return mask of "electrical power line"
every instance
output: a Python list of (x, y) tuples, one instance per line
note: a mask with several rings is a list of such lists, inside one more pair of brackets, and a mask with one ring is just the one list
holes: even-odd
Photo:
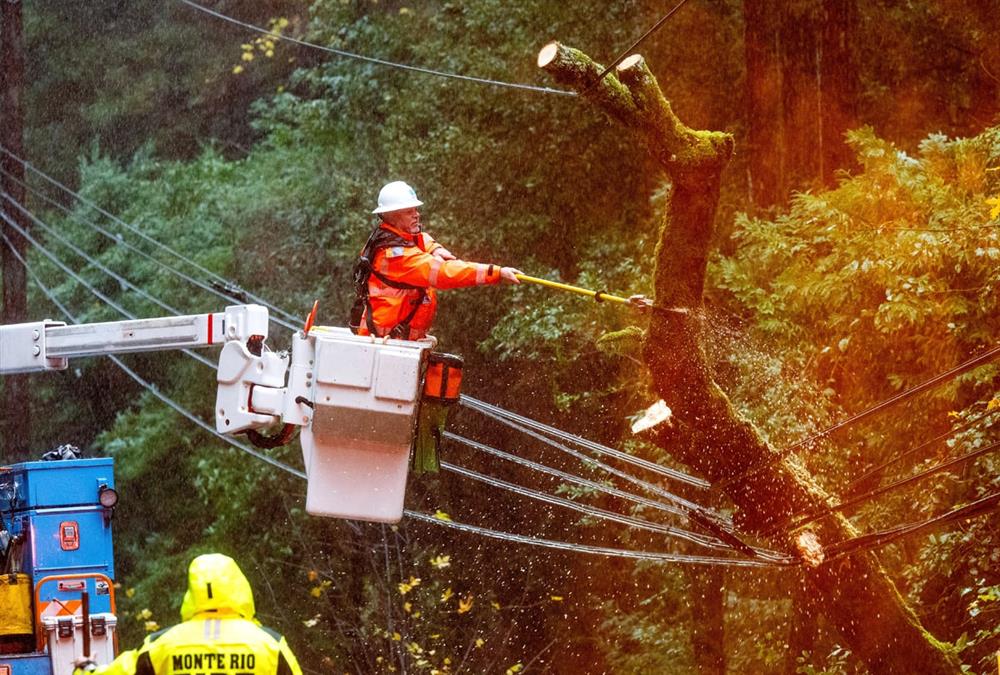
[[(228, 286), (237, 287), (233, 283), (152, 237), (133, 225), (114, 215), (42, 171), (29, 162), (15, 154), (1, 144), (0, 151), (22, 164), (25, 168), (49, 183), (65, 192), (81, 203), (96, 211), (135, 234), (149, 243), (218, 282)], [(291, 321), (299, 321), (295, 315), (273, 305), (264, 299), (245, 289), (238, 289), (256, 303), (264, 306)], [(289, 325), (289, 329), (296, 330), (295, 325)], [(240, 303), (238, 299), (232, 298), (234, 302)]]
[[(115, 356), (110, 356), (113, 362), (138, 383), (167, 405), (202, 428), (212, 433), (237, 448), (282, 469), (300, 477), (306, 477), (302, 473), (269, 457), (242, 445), (229, 437), (218, 433), (215, 429), (162, 393), (153, 385), (144, 379)], [(14, 226), (19, 233), (26, 237), (31, 244), (37, 248), (61, 269), (83, 285), (102, 300), (126, 316), (135, 319), (133, 315), (89, 284), (67, 266), (58, 258), (25, 231), (10, 220), (6, 213), (0, 211), (0, 218)], [(64, 306), (31, 269), (23, 258), (17, 257), (35, 282), (42, 290), (70, 320), (75, 323), (79, 320)], [(788, 563), (788, 558), (772, 552), (760, 549), (761, 558)], [(182, 351), (213, 369), (214, 365), (187, 350)], [(711, 542), (711, 538), (701, 537), (693, 533), (687, 533), (692, 540)], [(620, 555), (633, 558), (638, 552), (621, 551)], [(503, 533), (495, 533), (497, 537), (522, 536)], [(573, 548), (581, 545), (560, 543), (561, 546)], [(662, 559), (663, 554), (651, 554), (653, 559)], [(75, 249), (83, 258), (89, 259), (85, 252)], [(672, 527), (673, 532), (679, 533), (686, 532)], [(560, 477), (571, 479), (569, 475), (560, 473)], [(48, 229), (39, 219), (37, 223)], [(102, 266), (102, 271), (111, 272)], [(707, 559), (705, 564), (714, 564)], [(36, 218), (28, 212), (29, 217)], [(8, 201), (17, 205), (13, 200)]]
[[(735, 549), (720, 539), (699, 534), (664, 524), (656, 523), (610, 511), (528, 488), (495, 478), (443, 461), (441, 467), (450, 472), (533, 499), (579, 512), (600, 519), (627, 525), (632, 527), (683, 539), (696, 544), (710, 548), (731, 551)], [(777, 562), (792, 562), (795, 558), (765, 549), (755, 549), (759, 557), (775, 560)]]
[(235, 25), (266, 35), (275, 39), (289, 42), (335, 55), (378, 65), (445, 78), (469, 82), (557, 95), (576, 96), (576, 92), (541, 86), (509, 82), (448, 72), (381, 59), (321, 45), (292, 37), (252, 24), (242, 21), (203, 6), (190, 0), (180, 0), (178, 1), (197, 10)]
[(774, 453), (764, 460), (748, 467), (736, 475), (720, 481), (717, 486), (720, 489), (732, 484), (780, 461), (799, 448), (808, 448), (820, 440), (846, 427), (857, 423), (871, 416), (901, 403), (919, 394), (948, 382), (965, 373), (1000, 357), (1000, 344), (962, 363), (923, 382), (878, 403), (819, 432), (792, 444)]
[[(20, 234), (30, 243), (61, 269), (94, 295), (126, 317), (134, 320), (139, 318), (127, 310), (88, 282), (81, 276), (71, 269), (7, 215), (6, 211), (0, 211), (0, 218), (9, 226)], [(216, 366), (204, 357), (185, 348), (182, 352), (210, 368), (215, 370)]]
[[(647, 492), (677, 505), (682, 509), (689, 511), (701, 509), (710, 510), (661, 488), (657, 485), (637, 478), (629, 474), (556, 442), (517, 423), (497, 415), (489, 416), (504, 424), (579, 460), (586, 465), (598, 468), (611, 475), (616, 476), (641, 488)], [(713, 513), (715, 517), (721, 518), (721, 514)]]
[[(474, 531), (487, 536), (492, 536), (513, 541), (519, 541), (569, 550), (575, 550), (583, 552), (597, 552), (610, 555), (621, 555), (625, 557), (644, 557), (648, 559), (667, 560), (674, 554), (664, 554), (627, 551), (620, 551), (616, 549), (606, 549), (599, 547), (590, 547), (564, 542), (553, 542), (513, 534), (492, 531), (481, 528), (449, 522), (445, 523), (425, 514), (417, 514), (413, 512), (407, 512), (408, 514), (425, 520), (430, 519), (438, 523), (453, 526), (466, 531)], [(785, 449), (786, 451), (813, 441), (824, 435), (851, 423), (856, 422), (881, 408), (893, 405), (903, 398), (907, 398), (935, 384), (940, 383), (939, 379), (946, 377), (950, 378), (958, 375), (985, 362), (984, 358), (990, 356), (992, 351), (965, 363), (954, 369), (907, 391), (841, 423), (811, 438), (796, 444)], [(274, 464), (276, 461), (249, 448), (237, 443), (232, 439), (218, 433), (208, 425), (160, 393), (156, 388), (129, 369), (115, 357), (110, 357), (134, 379), (149, 390), (163, 402), (168, 404), (178, 412), (205, 429), (219, 436), (228, 443), (264, 461)], [(228, 282), (221, 277), (205, 270), (192, 261), (185, 258), (168, 247), (156, 241), (91, 203), (55, 181), (54, 183), (70, 192), (84, 203), (131, 229), (144, 238), (153, 242), (159, 247), (169, 252), (182, 260), (199, 268), (220, 280)], [(973, 452), (927, 471), (878, 490), (882, 492), (914, 481), (921, 477), (944, 469), (995, 449), (996, 445)], [(99, 297), (127, 315), (122, 309), (71, 271), (36, 241), (31, 239), (32, 243), (38, 247), (62, 269), (78, 280)], [(846, 545), (857, 540), (863, 542), (871, 542), (871, 546), (890, 541), (885, 532), (872, 535), (864, 535), (840, 544)], [(912, 531), (914, 526), (900, 526), (888, 531), (894, 539)], [(924, 523), (918, 523), (917, 526), (922, 527), (938, 522), (945, 517), (957, 517), (952, 514), (945, 515)], [(300, 472), (279, 462), (280, 467), (300, 477), (304, 477)], [(977, 505), (972, 505), (957, 510), (953, 513), (963, 514), (970, 513), (969, 508)], [(53, 181), (33, 167), (25, 162), (25, 165), (49, 181)], [(279, 309), (260, 299), (262, 304), (280, 312), (285, 312)], [(17, 230), (24, 236), (28, 233), (14, 225)], [(0, 214), (9, 224), (13, 224), (4, 214)], [(0, 148), (9, 155), (13, 155), (4, 148)], [(688, 556), (687, 561), (697, 557)], [(712, 559), (703, 558), (702, 561), (707, 561)], [(38, 277), (32, 277), (39, 283)], [(10, 244), (9, 240), (4, 237), (5, 241)], [(197, 358), (196, 354), (188, 354)], [(24, 260), (19, 258), (23, 264)], [(713, 562), (705, 564), (716, 564)], [(50, 296), (55, 301), (54, 297)]]
[(991, 512), (1000, 507), (1000, 492), (994, 492), (974, 502), (920, 522), (901, 525), (881, 531), (859, 536), (833, 545), (826, 549), (828, 560), (833, 560), (858, 551), (882, 547), (900, 538), (933, 528), (945, 523), (977, 517)]
[[(639, 479), (583, 455), (559, 444), (554, 445), (584, 461), (597, 466), (619, 477), (630, 481), (651, 492), (676, 503), (682, 507), (681, 513), (687, 515), (699, 511), (730, 527), (720, 515)], [(5, 193), (0, 193), (5, 198), (33, 221), (37, 225), (55, 236), (78, 255), (127, 287), (137, 291), (171, 314), (178, 315), (179, 311), (145, 292), (124, 278), (112, 271), (61, 235)], [(15, 225), (13, 226), (47, 257), (99, 298), (130, 319), (137, 319), (136, 316), (99, 291), (74, 272), (39, 242), (24, 230)], [(185, 354), (214, 370), (216, 366), (205, 358), (188, 350), (184, 350)], [(547, 440), (511, 422), (507, 422), (531, 436)]]
[[(178, 311), (138, 288), (126, 279), (118, 275), (60, 235), (44, 222), (4, 193), (0, 193), (39, 226), (53, 234), (80, 256), (122, 284), (138, 291), (171, 314), (178, 315)], [(683, 513), (690, 516), (694, 511), (696, 519), (698, 515), (710, 517), (724, 526), (731, 527), (719, 514), (712, 513), (693, 503), (661, 490), (657, 487), (637, 479), (557, 444), (555, 445), (585, 461), (601, 467), (625, 479), (631, 479), (641, 486), (681, 504), (684, 509)], [(102, 300), (130, 319), (138, 318), (99, 291), (70, 269), (44, 246), (21, 228), (17, 228), (28, 240), (54, 263)], [(184, 349), (184, 353), (210, 368), (215, 369), (215, 365), (197, 354)], [(523, 430), (530, 435), (535, 435), (530, 430)], [(574, 437), (579, 441), (584, 440)]]
[(869, 501), (873, 498), (919, 481), (930, 476), (990, 453), (1000, 448), (1000, 441), (975, 450), (955, 458), (941, 462), (915, 474), (842, 501), (836, 505), (819, 508), (797, 519), (790, 525), (788, 529), (796, 529), (806, 524), (810, 523), (864, 502)]
[[(498, 531), (448, 520), (416, 511), (406, 510), (404, 514), (414, 519), (498, 539), (544, 547), (599, 555), (662, 562), (708, 565), (720, 565), (744, 567), (784, 567), (797, 563), (790, 561), (761, 560), (699, 556), (673, 553), (649, 552), (600, 547), (550, 540)], [(115, 356), (109, 356), (116, 365), (160, 400), (192, 422), (240, 450), (283, 471), (302, 479), (307, 479), (306, 474), (290, 466), (243, 445), (219, 432), (179, 404), (160, 392), (157, 388), (137, 374)], [(67, 309), (33, 271), (22, 257), (15, 254), (38, 287), (64, 314), (71, 321), (78, 324), (78, 319)], [(13, 250), (13, 245), (5, 235), (0, 233), (6, 244)], [(7, 214), (0, 213), (5, 219)]]
[(686, 484), (706, 490), (712, 486), (708, 481), (677, 470), (662, 466), (658, 464), (566, 432), (485, 402), (463, 394), (460, 398), (461, 404), (504, 423), (508, 420), (542, 433), (600, 454), (608, 456)]
[(566, 482), (578, 485), (611, 496), (620, 498), (644, 506), (675, 515), (686, 517), (687, 513), (682, 509), (671, 504), (667, 504), (577, 476), (489, 446), (460, 436), (445, 430), (441, 435), (442, 439), (450, 440), (483, 453), (523, 466), (539, 473), (546, 474)]
[[(58, 209), (75, 221), (89, 227), (117, 245), (123, 246), (142, 258), (154, 264), (170, 274), (208, 292), (225, 301), (237, 304), (244, 304), (242, 299), (224, 293), (198, 279), (194, 278), (179, 270), (168, 265), (129, 242), (121, 235), (116, 234), (110, 231), (46, 195), (41, 191), (27, 183), (18, 179), (0, 168), (0, 175), (5, 175), (23, 186), (29, 192), (46, 203)], [(296, 326), (275, 316), (269, 314), (268, 321), (293, 331), (297, 330)], [(228, 285), (234, 286), (227, 281)]]
[(476, 526), (441, 519), (431, 515), (407, 510), (406, 515), (416, 520), (441, 525), (491, 538), (512, 542), (574, 552), (649, 561), (682, 563), (715, 566), (750, 567), (786, 567), (792, 564), (748, 558), (732, 558), (699, 556), (675, 553), (636, 551), (572, 543), (497, 531)]
[(962, 424), (947, 431), (929, 440), (891, 457), (852, 480), (845, 491), (846, 494), (850, 494), (866, 481), (883, 470), (907, 457), (950, 437), (954, 437), (959, 432), (976, 426), (990, 416), (1000, 412), (1000, 410), (988, 410), (983, 413), (968, 420)]
[[(556, 549), (592, 554), (664, 562), (752, 567), (765, 567), (786, 566), (790, 563), (753, 559), (716, 558), (669, 553), (635, 551), (583, 545), (503, 532), (461, 523), (406, 509), (405, 515), (414, 519), (502, 540)], [(995, 499), (1000, 498), (998, 493), (973, 504), (921, 523), (897, 527), (891, 530), (855, 538), (838, 544), (837, 557), (856, 551), (879, 547), (900, 537), (936, 524), (960, 518), (966, 518), (988, 512), (997, 505)], [(111, 356), (112, 360), (141, 385), (186, 418), (240, 450), (300, 478), (307, 478), (302, 472), (243, 445), (222, 434), (164, 395), (120, 361), (117, 357)], [(73, 322), (78, 321), (33, 272), (24, 259), (15, 253), (16, 257), (47, 297)], [(10, 249), (15, 249), (5, 234), (0, 234)], [(0, 216), (9, 223), (8, 216), (0, 211)], [(467, 441), (448, 433), (444, 435)], [(573, 478), (564, 474), (565, 479)]]

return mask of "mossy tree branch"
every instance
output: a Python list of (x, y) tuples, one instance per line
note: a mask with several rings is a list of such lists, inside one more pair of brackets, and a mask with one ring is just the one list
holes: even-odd
[[(829, 498), (794, 455), (775, 461), (775, 452), (751, 423), (741, 418), (712, 376), (701, 345), (702, 299), (723, 170), (733, 153), (733, 138), (726, 133), (691, 130), (677, 117), (641, 56), (626, 57), (614, 75), (597, 82), (601, 67), (580, 51), (552, 42), (540, 51), (537, 64), (561, 83), (577, 90), (583, 98), (637, 135), (637, 144), (652, 154), (668, 176), (672, 189), (656, 251), (654, 286), (656, 306), (688, 308), (688, 312), (651, 313), (642, 353), (658, 393), (673, 410), (675, 423), (655, 440), (678, 460), (698, 469), (716, 483), (723, 483), (725, 492), (739, 508), (737, 521), (745, 528), (762, 532), (787, 517), (829, 502)], [(924, 630), (872, 553), (858, 553), (842, 561), (807, 567), (806, 576), (818, 591), (828, 615), (857, 654), (873, 672), (959, 673), (958, 658)], [(849, 522), (839, 514), (813, 526), (812, 532), (820, 542), (844, 540), (857, 534)], [(802, 532), (777, 535), (794, 547)], [(762, 467), (742, 480), (731, 480), (751, 467)]]

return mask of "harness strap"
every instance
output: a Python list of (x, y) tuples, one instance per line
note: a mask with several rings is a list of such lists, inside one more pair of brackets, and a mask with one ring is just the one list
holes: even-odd
[(396, 234), (383, 229), (379, 226), (369, 236), (356, 267), (355, 281), (357, 300), (362, 301), (365, 307), (365, 319), (369, 334), (379, 335), (374, 320), (367, 280), (373, 275), (384, 285), (401, 290), (415, 290), (419, 293), (408, 314), (398, 323), (389, 329), (387, 334), (391, 337), (399, 339), (409, 339), (410, 323), (428, 295), (425, 288), (392, 280), (373, 268), (372, 261), (377, 251), (395, 246), (414, 246), (417, 242), (407, 240)]

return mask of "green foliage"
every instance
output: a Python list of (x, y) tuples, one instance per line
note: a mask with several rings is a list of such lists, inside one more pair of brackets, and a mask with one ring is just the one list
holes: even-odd
[[(985, 170), (1000, 152), (1000, 134), (995, 127), (972, 139), (927, 138), (914, 158), (863, 128), (849, 136), (864, 172), (843, 179), (835, 191), (798, 195), (789, 211), (772, 221), (741, 217), (733, 234), (739, 247), (732, 257), (717, 259), (711, 269), (717, 302), (745, 320), (747, 344), (773, 344), (782, 354), (776, 364), (785, 374), (797, 368), (798, 382), (824, 395), (814, 402), (825, 412), (815, 423), (817, 428), (886, 399), (995, 345), (1000, 313), (997, 297), (1000, 230), (986, 200), (998, 190), (994, 174)], [(959, 589), (981, 588), (987, 605), (996, 565), (995, 518), (979, 518), (957, 532), (933, 534), (885, 553), (883, 560), (900, 570), (904, 587), (925, 611), (924, 622), (937, 636), (962, 641), (963, 659), (981, 669), (998, 647), (990, 620), (965, 615), (971, 599)], [(998, 368), (987, 364), (839, 437), (808, 458), (836, 494), (844, 494), (846, 481), (872, 466), (996, 408)], [(867, 530), (928, 518), (996, 489), (996, 458), (989, 454), (969, 466), (922, 481), (918, 489), (889, 494), (863, 506), (859, 516)], [(951, 439), (908, 456), (860, 489), (867, 489), (997, 441), (990, 417), (986, 421), (955, 433)], [(750, 380), (736, 378), (736, 397), (765, 428), (789, 426), (778, 400), (753, 394)], [(802, 385), (776, 382), (785, 396)], [(744, 347), (733, 350), (736, 357), (750, 354), (750, 362), (762, 362)], [(808, 665), (810, 673), (844, 665)], [(971, 624), (977, 632), (971, 640), (960, 635)]]
[(812, 663), (812, 655), (806, 652), (796, 658), (797, 664), (795, 672), (805, 675), (848, 675), (854, 673), (864, 672), (852, 661), (850, 650), (844, 648), (839, 645), (835, 645), (818, 666)]
[[(648, 292), (658, 215), (670, 193), (647, 159), (581, 100), (437, 78), (275, 45), (226, 29), (174, 3), (97, 3), (83, 7), (37, 5), (27, 18), (33, 64), (29, 145), (42, 168), (74, 179), (85, 196), (200, 264), (302, 316), (320, 298), (320, 323), (341, 324), (350, 302), (349, 269), (368, 231), (375, 194), (383, 182), (404, 177), (419, 190), (428, 229), (460, 257), (515, 265), (526, 272), (622, 295)], [(537, 666), (567, 672), (691, 672), (689, 585), (676, 568), (579, 559), (407, 522), (398, 528), (317, 520), (303, 513), (301, 482), (251, 459), (191, 426), (106, 361), (91, 359), (37, 388), (34, 406), (50, 420), (38, 436), (47, 445), (70, 440), (115, 457), (123, 501), (115, 521), (124, 645), (135, 645), (150, 626), (175, 621), (186, 561), (201, 551), (224, 550), (242, 563), (255, 589), (262, 621), (285, 632), (304, 663), (315, 670), (515, 672)], [(829, 192), (798, 194), (788, 212), (768, 218), (720, 217), (720, 253), (710, 266), (703, 343), (717, 380), (776, 446), (787, 444), (921, 381), (994, 343), (998, 332), (998, 221), (991, 209), (1000, 186), (1000, 130), (965, 139), (929, 136), (909, 155), (867, 127), (849, 136), (862, 170)], [(444, 293), (436, 331), (445, 349), (466, 356), (466, 392), (669, 465), (665, 451), (623, 436), (627, 418), (651, 403), (633, 345), (642, 332), (629, 310), (525, 285)], [(331, 47), (477, 76), (548, 85), (534, 64), (534, 53), (553, 36), (608, 60), (663, 11), (650, 3), (434, 2), (410, 6), (395, 0), (317, 0), (307, 8), (289, 3), (225, 3), (225, 12), (260, 23), (289, 16), (285, 31)], [(996, 518), (896, 546), (884, 555), (936, 634), (961, 642), (963, 659), (982, 668), (996, 648)], [(689, 7), (643, 50), (680, 115), (694, 127), (740, 131), (740, 5), (730, 1)], [(835, 439), (807, 459), (837, 494), (846, 477), (985, 411), (998, 396), (997, 367), (983, 367), (901, 410)], [(584, 520), (442, 474), (411, 483), (408, 506), (499, 529), (654, 550), (666, 543)], [(34, 210), (98, 260), (183, 313), (218, 310), (221, 302), (92, 230), (87, 218), (172, 265), (178, 264), (111, 220), (79, 205), (66, 215), (37, 199)], [(781, 578), (731, 576), (726, 582), (730, 633), (755, 637), (730, 646), (732, 667), (747, 672), (775, 669), (784, 661), (787, 604)], [(871, 528), (926, 517), (1000, 487), (1000, 459), (987, 455), (960, 474), (943, 474), (920, 489), (865, 506), (858, 522)], [(211, 420), (215, 386), (211, 371), (179, 355), (131, 356), (128, 363), (181, 403)], [(35, 252), (31, 264), (84, 322), (121, 317)], [(117, 284), (49, 236), (41, 237), (83, 277), (139, 316), (161, 316), (165, 310)], [(996, 441), (996, 431), (982, 424), (892, 470), (904, 473)], [(880, 49), (866, 91), (875, 109), (894, 102), (885, 85), (908, 67), (900, 51)], [(799, 672), (856, 672), (855, 658), (827, 637), (799, 662)], [(462, 432), (533, 457), (539, 449), (464, 412), (455, 422)], [(447, 448), (447, 460), (540, 489), (537, 476)], [(890, 6), (895, 28), (928, 24), (943, 8)], [(723, 216), (744, 206), (740, 156), (723, 185)], [(971, 59), (958, 81), (927, 84), (964, 96), (975, 79)], [(550, 485), (573, 499), (619, 509), (594, 491)], [(297, 449), (284, 447), (274, 455), (295, 465)], [(275, 349), (288, 346), (280, 330), (268, 340)], [(32, 290), (32, 306), (49, 306)]]

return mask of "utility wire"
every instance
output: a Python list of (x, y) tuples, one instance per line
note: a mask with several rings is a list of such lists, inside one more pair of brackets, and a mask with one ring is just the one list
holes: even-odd
[[(130, 319), (136, 320), (138, 317), (130, 312), (89, 283), (66, 265), (13, 220), (8, 215), (5, 211), (0, 211), (0, 219), (20, 234), (57, 266), (97, 297), (111, 307)], [(214, 370), (216, 366), (206, 358), (185, 348), (182, 352)]]
[[(301, 477), (306, 477), (302, 473), (269, 457), (242, 445), (229, 437), (218, 433), (215, 429), (162, 393), (153, 385), (144, 379), (115, 356), (109, 355), (110, 359), (133, 379), (170, 407), (204, 429), (212, 433), (241, 450)], [(62, 270), (74, 278), (102, 300), (129, 318), (136, 319), (133, 315), (89, 284), (69, 268), (56, 256), (10, 219), (5, 212), (0, 212), (0, 217), (28, 240)], [(78, 324), (78, 319), (56, 298), (34, 273), (23, 259), (18, 256), (19, 260), (28, 272), (43, 291), (71, 321)], [(679, 533), (686, 533), (691, 541), (711, 542), (712, 538), (702, 537), (698, 535), (674, 528), (669, 529), (678, 536), (684, 536)], [(761, 549), (760, 554), (763, 559), (788, 561), (779, 554)], [(187, 354), (214, 369), (215, 365), (188, 350), (182, 350)], [(557, 472), (558, 476), (566, 480), (572, 480), (571, 475)], [(73, 247), (84, 258), (93, 261), (83, 252)], [(48, 229), (42, 221), (37, 220), (38, 225)], [(15, 201), (8, 196), (9, 201), (21, 208)], [(576, 507), (583, 506), (564, 500)], [(102, 270), (116, 276), (102, 266)], [(32, 213), (25, 211), (35, 221)], [(678, 514), (683, 515), (683, 511), (677, 510)], [(565, 544), (570, 547), (577, 546), (573, 544)], [(593, 487), (600, 487), (595, 482)], [(721, 546), (727, 546), (720, 541)], [(172, 311), (168, 306), (167, 311)], [(627, 518), (618, 514), (622, 518)]]
[(936, 527), (949, 522), (964, 520), (989, 513), (1000, 507), (1000, 492), (994, 492), (974, 502), (920, 522), (902, 525), (839, 542), (827, 548), (827, 560), (834, 560), (857, 551), (882, 547), (900, 538)]
[(695, 533), (668, 525), (644, 520), (610, 511), (546, 493), (530, 489), (519, 485), (481, 474), (469, 469), (442, 461), (441, 469), (499, 488), (546, 503), (567, 508), (588, 515), (637, 528), (683, 538), (690, 542), (709, 547), (730, 550), (728, 546), (716, 538)]
[[(156, 265), (165, 271), (206, 291), (225, 301), (237, 304), (245, 304), (242, 299), (224, 293), (211, 286), (168, 265), (124, 239), (121, 235), (117, 235), (48, 196), (28, 183), (20, 180), (8, 172), (0, 168), (0, 174), (6, 176), (19, 184), (38, 198), (58, 209), (78, 223), (83, 224), (96, 231), (117, 245), (121, 245), (146, 260)], [(293, 331), (297, 330), (296, 326), (269, 313), (269, 321), (283, 327)], [(236, 287), (231, 282), (225, 281), (226, 285)]]
[[(161, 392), (157, 387), (140, 376), (117, 357), (109, 354), (110, 359), (136, 382), (149, 391), (161, 401), (186, 418), (205, 430), (217, 436), (233, 447), (275, 467), (301, 478), (306, 478), (305, 474), (298, 470), (240, 443), (232, 438), (218, 433), (214, 428)], [(3, 239), (31, 278), (47, 298), (73, 323), (79, 323), (78, 319), (41, 280), (22, 256), (18, 253), (6, 234), (0, 233)], [(6, 215), (0, 211), (0, 215), (6, 220)]]
[[(38, 225), (53, 234), (87, 261), (92, 263), (121, 283), (141, 293), (158, 304), (162, 308), (174, 315), (181, 314), (177, 310), (151, 296), (113, 272), (67, 240), (15, 201), (5, 193), (0, 193)], [(65, 272), (82, 284), (89, 290), (124, 315), (133, 320), (137, 317), (129, 312), (89, 284), (65, 265), (58, 258), (21, 228), (16, 228), (35, 246), (61, 268)], [(702, 509), (698, 505), (661, 490), (656, 486), (641, 481), (610, 467), (605, 467), (616, 475), (636, 481), (640, 485), (656, 493), (660, 493), (685, 507), (688, 513)], [(197, 360), (204, 365), (214, 370), (216, 365), (189, 350), (183, 350), (185, 354)], [(562, 448), (584, 461), (603, 467), (607, 466), (566, 448)], [(725, 523), (720, 514), (711, 513), (710, 516)], [(521, 429), (526, 433), (534, 436), (532, 431)]]
[[(15, 154), (0, 144), (0, 151), (6, 154), (20, 163), (26, 168), (47, 182), (64, 191), (78, 201), (132, 232), (144, 240), (220, 283), (230, 286), (235, 286), (232, 282), (211, 271), (150, 236), (135, 226), (130, 224), (74, 191), (62, 183), (46, 174), (29, 162)], [(245, 289), (238, 289), (256, 303), (266, 307), (293, 322), (298, 321), (297, 317), (271, 304), (264, 299)], [(235, 303), (244, 304), (236, 298), (232, 298)], [(290, 330), (298, 330), (294, 325), (289, 325)]]
[(873, 498), (908, 485), (950, 468), (967, 462), (994, 451), (1000, 448), (1000, 441), (952, 459), (944, 461), (918, 473), (845, 500), (833, 506), (821, 507), (797, 520), (788, 529), (796, 529), (802, 526), (864, 502), (869, 501)]
[(498, 531), (441, 519), (427, 514), (406, 510), (406, 515), (414, 519), (459, 530), (506, 541), (574, 552), (649, 561), (740, 567), (786, 567), (792, 564), (746, 558), (734, 558), (699, 556), (675, 553), (636, 551), (563, 542)]
[(850, 494), (866, 481), (886, 468), (898, 462), (906, 457), (949, 437), (953, 437), (960, 432), (976, 426), (985, 419), (1000, 411), (996, 410), (988, 410), (983, 413), (970, 419), (948, 431), (888, 459), (857, 477), (851, 482), (845, 491), (846, 494)]
[(1000, 356), (1000, 344), (962, 363), (898, 394), (880, 402), (869, 408), (845, 419), (815, 434), (781, 449), (763, 461), (749, 467), (738, 474), (720, 481), (716, 487), (721, 489), (735, 482), (746, 478), (760, 470), (773, 465), (799, 448), (808, 448), (820, 440), (844, 428), (901, 403), (919, 394), (948, 382), (965, 373), (989, 362)]
[(598, 83), (636, 48), (649, 37), (659, 30), (673, 14), (677, 12), (688, 0), (680, 0), (680, 2), (675, 6), (655, 24), (649, 29), (637, 40), (617, 56), (599, 75), (596, 81), (589, 86), (593, 87)]
[(540, 440), (582, 461), (586, 464), (595, 466), (610, 474), (632, 483), (657, 496), (679, 506), (685, 516), (738, 550), (749, 555), (756, 555), (755, 550), (740, 539), (730, 519), (707, 507), (703, 507), (664, 490), (658, 486), (621, 471), (544, 437), (511, 421), (505, 423), (532, 437)]
[(523, 466), (532, 470), (552, 476), (561, 480), (594, 490), (603, 494), (620, 498), (647, 507), (680, 516), (688, 516), (683, 509), (609, 486), (556, 469), (547, 466), (460, 436), (445, 430), (441, 435), (442, 439), (451, 440), (465, 446), (483, 453)]
[[(783, 567), (793, 565), (795, 561), (784, 561), (713, 557), (668, 553), (635, 551), (562, 542), (503, 532), (443, 519), (407, 509), (404, 514), (414, 519), (493, 538), (545, 547), (599, 555), (663, 562), (709, 565), (724, 565), (742, 567)], [(290, 466), (243, 445), (219, 432), (168, 397), (126, 365), (113, 354), (110, 359), (139, 384), (184, 417), (236, 448), (279, 469), (299, 478), (308, 480), (306, 474)], [(41, 280), (18, 253), (5, 234), (0, 233), (2, 238), (46, 297), (56, 305), (71, 322), (78, 323), (78, 319), (67, 309)], [(0, 213), (6, 219), (7, 214)]]
[[(717, 558), (679, 554), (633, 551), (555, 541), (497, 531), (447, 520), (407, 509), (404, 514), (414, 519), (502, 540), (557, 549), (600, 555), (667, 562), (750, 567), (785, 566), (792, 563), (752, 559)], [(845, 541), (837, 545), (837, 556), (846, 555), (857, 549), (875, 548), (907, 534), (950, 520), (971, 517), (988, 511), (987, 507), (995, 508), (996, 502), (992, 500), (1000, 497), (998, 493), (973, 504), (924, 522)], [(113, 361), (138, 383), (176, 411), (205, 430), (240, 450), (277, 468), (303, 479), (307, 478), (303, 472), (241, 444), (222, 434), (159, 391), (156, 387), (139, 376), (115, 356), (109, 356)], [(19, 254), (5, 234), (0, 233), (3, 239), (30, 276), (48, 298), (74, 323), (78, 323), (77, 318), (67, 309), (41, 280)], [(0, 211), (0, 216), (9, 224), (13, 224), (6, 214)], [(665, 507), (651, 500), (642, 500), (660, 508)], [(563, 475), (564, 479), (572, 480), (573, 476)], [(475, 443), (473, 447), (488, 448)], [(445, 431), (445, 436), (455, 436)], [(522, 459), (508, 456), (518, 461)], [(14, 225), (22, 233), (26, 233)]]
[[(714, 549), (732, 551), (733, 548), (718, 538), (703, 535), (660, 523), (656, 523), (596, 507), (528, 488), (482, 474), (469, 469), (442, 461), (440, 466), (447, 471), (542, 502), (562, 507), (597, 518), (627, 525), (632, 527), (683, 539), (698, 545)], [(793, 557), (765, 549), (755, 549), (760, 557), (774, 560), (778, 562), (794, 562)]]
[(188, 0), (178, 0), (192, 8), (233, 24), (274, 38), (347, 58), (408, 71), (469, 82), (530, 91), (568, 96), (577, 96), (576, 92), (541, 86), (515, 83), (459, 74), (394, 62), (321, 45), (281, 34), (256, 25), (241, 21)]
[(459, 397), (461, 404), (499, 421), (510, 420), (532, 429), (597, 453), (609, 456), (633, 465), (701, 489), (707, 489), (712, 486), (708, 481), (677, 470), (662, 466), (658, 464), (563, 431), (488, 403), (463, 394)]
[(722, 515), (707, 508), (701, 506), (661, 488), (657, 485), (644, 481), (604, 463), (589, 457), (562, 444), (553, 441), (538, 433), (500, 415), (488, 415), (506, 425), (567, 454), (581, 461), (586, 465), (598, 468), (612, 475), (616, 476), (641, 488), (647, 492), (677, 505), (686, 512), (702, 510), (721, 520)]

